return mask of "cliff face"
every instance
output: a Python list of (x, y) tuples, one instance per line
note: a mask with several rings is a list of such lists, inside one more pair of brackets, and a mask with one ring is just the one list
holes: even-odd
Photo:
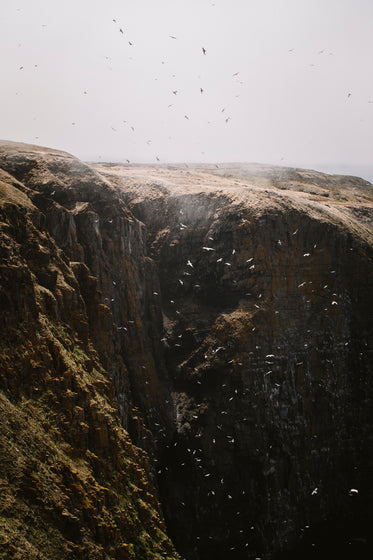
[[(99, 559), (176, 558), (173, 547), (167, 538), (147, 457), (131, 440), (124, 428), (131, 424), (151, 451), (149, 433), (135, 407), (142, 397), (141, 381), (154, 376), (152, 341), (146, 330), (147, 322), (156, 323), (158, 319), (151, 303), (151, 283), (146, 280), (152, 267), (144, 253), (141, 224), (132, 217), (107, 183), (88, 167), (66, 154), (29, 146), (1, 144), (0, 209), (1, 241), (0, 326), (1, 333), (0, 382), (1, 395), (0, 464), (1, 493), (0, 500), (0, 558), (80, 558)], [(143, 410), (149, 419), (165, 417), (158, 383), (155, 379)], [(131, 338), (127, 341), (126, 334), (132, 331)]]
[(358, 179), (328, 176), (312, 172), (248, 166), (183, 169), (109, 166), (98, 167), (116, 186), (134, 215), (147, 225), (149, 253), (158, 265), (164, 326), (165, 359), (172, 380), (176, 427), (173, 443), (164, 452), (159, 483), (170, 532), (178, 549), (191, 559), (273, 557), (277, 551), (292, 549), (303, 538), (302, 553), (329, 558), (330, 552), (350, 555), (352, 550), (366, 545), (369, 537), (368, 521), (372, 519), (372, 381), (370, 376), (372, 361), (372, 186)]
[(368, 524), (372, 516), (372, 319), (372, 186), (360, 179), (328, 176), (316, 172), (255, 166), (152, 167), (83, 164), (68, 154), (34, 146), (0, 142), (1, 283), (0, 290), (1, 485), (0, 550), (4, 558), (171, 558), (177, 557), (165, 533), (158, 498), (173, 542), (188, 560), (259, 558), (270, 559), (284, 551), (285, 557), (329, 557), (329, 544), (337, 554), (370, 548)]

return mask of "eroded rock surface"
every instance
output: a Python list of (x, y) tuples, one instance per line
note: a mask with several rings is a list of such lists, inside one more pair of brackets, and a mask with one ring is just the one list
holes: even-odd
[[(155, 371), (152, 333), (160, 321), (159, 312), (153, 304), (151, 263), (144, 254), (143, 227), (127, 210), (108, 183), (90, 168), (67, 154), (33, 146), (0, 143), (0, 226), (1, 230), (0, 299), (0, 408), (0, 557), (5, 559), (151, 559), (178, 558), (167, 536), (147, 455), (133, 443), (138, 439), (150, 453), (154, 452), (153, 435), (145, 425), (170, 423), (164, 405), (165, 398)], [(125, 429), (131, 426), (132, 440)], [(145, 416), (137, 412), (140, 405)]]
[(372, 247), (373, 185), (356, 178), (331, 176), (311, 171), (251, 165), (197, 166), (156, 166), (86, 165), (65, 153), (39, 147), (0, 142), (0, 202), (1, 254), (0, 299), (1, 478), (0, 558), (166, 559), (176, 557), (162, 518), (177, 549), (187, 560), (303, 558), (349, 557), (371, 550), (369, 526), (372, 516)]
[(158, 265), (164, 326), (165, 359), (173, 385), (173, 398), (177, 426), (173, 441), (165, 451), (159, 483), (170, 532), (178, 548), (190, 559), (221, 558), (273, 558), (280, 550), (289, 550), (304, 538), (303, 555), (350, 554), (367, 542), (372, 511), (372, 325), (372, 185), (359, 179), (330, 176), (310, 171), (252, 166), (149, 167), (108, 165), (96, 167), (117, 187), (130, 209), (147, 226), (149, 254)]

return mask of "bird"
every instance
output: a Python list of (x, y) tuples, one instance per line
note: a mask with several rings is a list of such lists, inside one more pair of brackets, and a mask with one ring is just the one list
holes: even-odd
[(159, 157), (157, 156), (156, 155), (156, 160), (159, 161), (160, 161)]
[(189, 259), (187, 262), (187, 266), (191, 266), (190, 267), (194, 268), (192, 263)]
[(177, 90), (173, 90), (172, 93), (175, 95), (177, 95), (178, 91)]
[(119, 29), (120, 33), (124, 34), (124, 33), (122, 28)]
[(171, 38), (175, 40), (177, 40), (177, 37), (170, 35), (170, 39)]
[(233, 74), (232, 77), (234, 77), (238, 75), (239, 75), (240, 72), (237, 72)]
[(206, 54), (206, 50), (203, 46), (202, 48), (202, 51), (205, 56)]
[(186, 115), (184, 115), (184, 118), (188, 120), (189, 120), (189, 117)]
[(202, 89), (204, 88), (200, 88), (200, 93), (202, 94), (204, 90)]
[(216, 249), (209, 247), (202, 247), (203, 250), (208, 251), (213, 251)]
[(350, 93), (348, 93), (347, 97), (350, 98), (352, 94)]

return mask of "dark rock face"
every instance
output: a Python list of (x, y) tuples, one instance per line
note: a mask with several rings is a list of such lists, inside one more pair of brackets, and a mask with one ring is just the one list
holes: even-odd
[(311, 172), (301, 172), (261, 188), (245, 175), (245, 185), (228, 176), (217, 180), (210, 170), (181, 172), (175, 178), (171, 169), (149, 172), (148, 170), (100, 167), (122, 192), (127, 205), (147, 227), (150, 254), (158, 265), (164, 323), (165, 358), (172, 382), (177, 426), (174, 439), (164, 451), (159, 483), (169, 529), (177, 548), (189, 559), (274, 557), (279, 551), (292, 549), (304, 537), (304, 554), (329, 557), (332, 550), (350, 555), (352, 549), (368, 546), (368, 520), (372, 520), (372, 379), (372, 249), (371, 244), (372, 186), (343, 178), (338, 191), (330, 178)]
[[(18, 558), (9, 544), (16, 534), (21, 550), (41, 550), (45, 558), (175, 558), (172, 546), (164, 534), (156, 497), (160, 498), (169, 533), (178, 551), (189, 560), (230, 559), (330, 558), (337, 550), (339, 559), (372, 550), (369, 527), (372, 516), (372, 299), (372, 186), (361, 179), (329, 176), (310, 171), (250, 166), (159, 167), (106, 165), (88, 166), (61, 152), (18, 144), (0, 143), (1, 276), (0, 291), (0, 324), (2, 331), (1, 391), (7, 420), (5, 449), (20, 465), (14, 474), (8, 462), (0, 473), (9, 497), (2, 510), (8, 522), (4, 531), (7, 557)], [(16, 526), (16, 518), (27, 526), (33, 514), (44, 520), (31, 539)], [(24, 437), (16, 439), (13, 423), (18, 413)], [(49, 550), (44, 540), (48, 530), (53, 532), (54, 549)], [(9, 505), (16, 494), (21, 497), (12, 519)], [(53, 444), (60, 453), (56, 468), (51, 466)], [(58, 499), (42, 506), (54, 486)], [(81, 484), (80, 499), (66, 498)], [(93, 496), (89, 507), (81, 508), (84, 495)], [(43, 489), (35, 495), (31, 485), (36, 479)], [(38, 454), (42, 433), (49, 443)], [(27, 430), (27, 421), (33, 415), (39, 420)], [(24, 453), (25, 441), (31, 442), (31, 453)]]

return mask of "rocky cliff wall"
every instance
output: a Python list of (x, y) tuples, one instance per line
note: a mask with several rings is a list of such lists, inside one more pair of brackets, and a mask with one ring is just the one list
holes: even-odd
[(159, 482), (171, 535), (180, 551), (189, 559), (222, 558), (273, 558), (282, 549), (288, 552), (302, 540), (304, 557), (330, 558), (330, 553), (349, 556), (368, 543), (372, 508), (372, 377), (372, 185), (353, 178), (331, 177), (309, 171), (267, 169), (260, 166), (186, 169), (103, 166), (99, 168), (113, 182), (134, 214), (147, 225), (149, 253), (158, 265), (164, 329), (163, 343), (166, 363), (172, 380), (176, 427), (173, 441), (165, 451)]
[[(2, 143), (0, 147), (0, 218), (1, 236), (0, 329), (1, 333), (0, 374), (1, 401), (0, 458), (0, 558), (93, 559), (177, 558), (167, 536), (147, 455), (132, 443), (140, 438), (143, 446), (153, 452), (152, 436), (145, 424), (167, 422), (160, 385), (155, 373), (151, 328), (161, 321), (152, 305), (151, 263), (145, 256), (141, 224), (131, 216), (108, 183), (87, 166), (66, 154), (36, 147)], [(151, 382), (151, 389), (144, 395), (143, 384)], [(136, 409), (141, 403), (146, 419)], [(132, 441), (125, 428), (132, 427)]]
[(310, 171), (239, 165), (202, 167), (87, 165), (64, 153), (34, 146), (0, 142), (1, 279), (0, 292), (2, 435), (1, 552), (4, 558), (163, 558), (176, 558), (161, 517), (164, 513), (168, 531), (178, 551), (190, 560), (292, 557), (330, 558), (331, 551), (339, 556), (364, 553), (371, 547), (369, 525), (372, 518), (372, 243), (372, 186), (361, 179), (329, 176)]

